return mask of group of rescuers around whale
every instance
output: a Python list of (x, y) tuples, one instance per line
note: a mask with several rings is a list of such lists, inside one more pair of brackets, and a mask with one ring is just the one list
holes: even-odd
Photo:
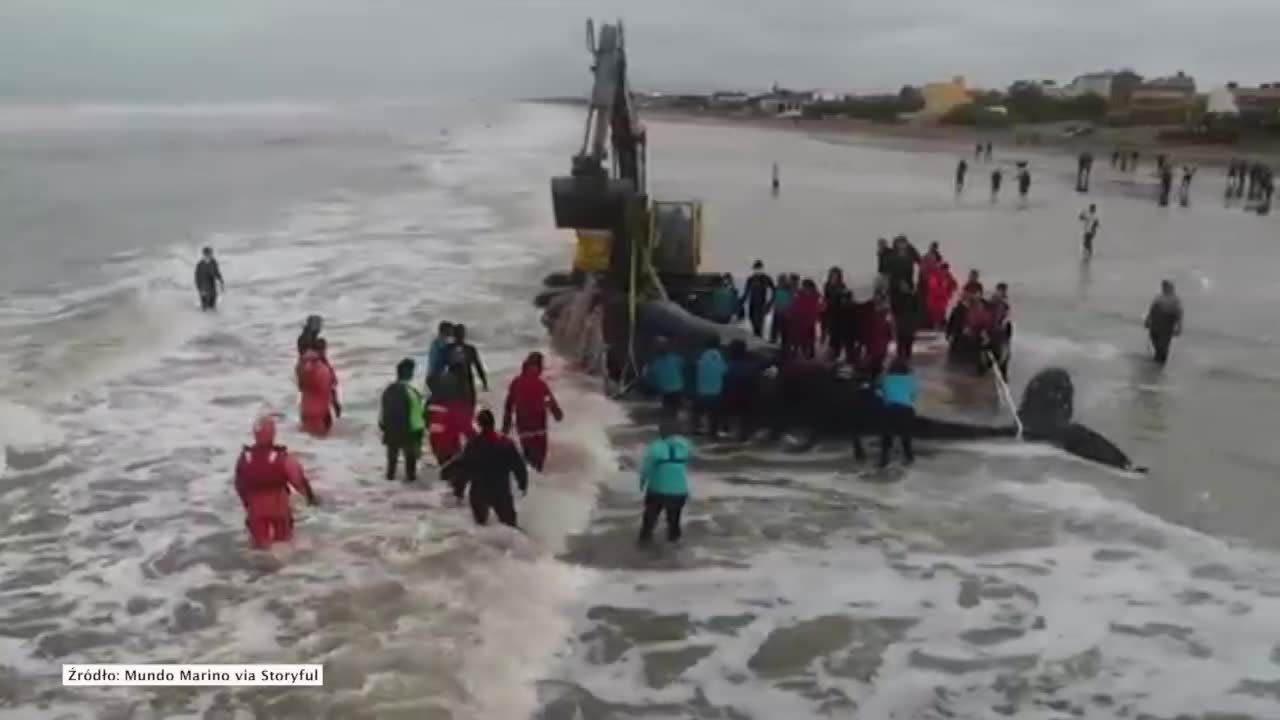
[[(859, 434), (880, 436), (879, 467), (887, 466), (895, 439), (899, 441), (905, 464), (913, 462), (911, 438), (918, 388), (911, 367), (912, 348), (918, 329), (943, 330), (948, 341), (950, 362), (977, 373), (1008, 373), (1013, 323), (1007, 284), (999, 282), (989, 294), (975, 269), (960, 286), (936, 242), (922, 254), (902, 235), (891, 243), (880, 239), (876, 251), (877, 278), (871, 298), (858, 302), (839, 268), (831, 268), (821, 292), (814, 280), (791, 274), (768, 275), (758, 260), (740, 291), (726, 274), (699, 312), (712, 321), (729, 324), (747, 321), (756, 337), (767, 337), (783, 349), (777, 366), (760, 367), (739, 339), (723, 349), (715, 339), (693, 357), (686, 357), (660, 339), (642, 374), (645, 387), (662, 401), (658, 437), (646, 447), (639, 469), (639, 487), (644, 497), (639, 543), (649, 545), (659, 518), (665, 514), (668, 540), (680, 540), (680, 515), (689, 493), (687, 469), (693, 446), (678, 424), (686, 407), (688, 436), (735, 431), (739, 442), (754, 436), (760, 420), (776, 441), (792, 419), (784, 403), (761, 407), (760, 382), (823, 363), (857, 379), (868, 402), (850, 412), (868, 412), (852, 442), (856, 460), (866, 460)], [(378, 423), (386, 451), (385, 480), (393, 481), (402, 457), (406, 482), (415, 482), (424, 440), (459, 504), (468, 499), (476, 523), (485, 524), (492, 512), (502, 524), (518, 527), (512, 480), (524, 495), (529, 487), (528, 467), (542, 473), (549, 452), (549, 419), (562, 420), (564, 415), (543, 375), (544, 355), (532, 351), (507, 389), (500, 427), (492, 410), (477, 408), (477, 386), (488, 392), (489, 383), (480, 354), (461, 325), (442, 321), (425, 357), (425, 392), (414, 385), (418, 361), (406, 357), (395, 366), (395, 377), (382, 394)], [(253, 440), (237, 457), (234, 483), (245, 509), (252, 546), (262, 549), (293, 537), (290, 494), (301, 494), (311, 505), (320, 502), (298, 461), (278, 441), (275, 419), (263, 415), (253, 424)], [(296, 342), (301, 429), (314, 436), (326, 436), (341, 413), (337, 373), (329, 360), (320, 316), (310, 316)], [(1172, 338), (1181, 331), (1182, 309), (1171, 282), (1165, 280), (1145, 319), (1158, 364), (1166, 362)], [(223, 276), (210, 248), (205, 248), (194, 275), (203, 310), (214, 311)]]

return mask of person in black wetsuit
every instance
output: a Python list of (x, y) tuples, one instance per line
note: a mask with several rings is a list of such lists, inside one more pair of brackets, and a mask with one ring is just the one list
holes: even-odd
[(478, 351), (475, 346), (466, 342), (466, 327), (461, 324), (455, 324), (454, 329), (455, 346), (462, 351), (464, 375), (470, 404), (474, 407), (476, 403), (476, 377), (480, 380), (485, 392), (489, 390), (486, 374)]
[(1161, 282), (1161, 293), (1153, 301), (1149, 309), (1145, 322), (1154, 350), (1154, 359), (1157, 364), (1164, 365), (1167, 361), (1173, 337), (1180, 335), (1182, 328), (1183, 312), (1180, 300), (1176, 294), (1173, 283), (1167, 279)]
[(1167, 164), (1162, 164), (1160, 171), (1160, 187), (1158, 203), (1161, 207), (1166, 207), (1169, 203), (1172, 190), (1173, 180), (1173, 169)]
[(997, 201), (1001, 188), (1003, 180), (1003, 171), (998, 167), (991, 171), (991, 200), (993, 203)]
[(996, 285), (994, 292), (987, 301), (991, 314), (991, 324), (992, 328), (989, 345), (991, 353), (995, 360), (997, 368), (1003, 378), (1008, 379), (1008, 368), (1011, 357), (1011, 343), (1013, 335), (1013, 325), (1011, 317), (1011, 307), (1008, 292), (1008, 283), (1001, 282)]
[(523, 496), (528, 491), (528, 474), (525, 461), (514, 443), (508, 438), (496, 432), (495, 416), (488, 410), (481, 410), (475, 417), (481, 434), (468, 443), (461, 457), (459, 474), (460, 482), (470, 486), (469, 499), (475, 523), (486, 526), (491, 509), (502, 523), (517, 529), (517, 515), (511, 488), (511, 481), (513, 476)]
[(773, 303), (775, 287), (773, 280), (765, 273), (762, 260), (756, 260), (752, 267), (752, 273), (744, 284), (743, 292), (740, 304), (740, 314), (745, 313), (749, 320), (754, 334), (758, 338), (763, 337), (765, 320)]
[(225, 289), (225, 284), (211, 247), (203, 247), (202, 256), (195, 267), (194, 276), (195, 285), (199, 294), (202, 311), (210, 311), (216, 309), (218, 289)]
[(1031, 176), (1028, 168), (1026, 162), (1019, 162), (1017, 175), (1020, 200), (1025, 202), (1029, 194), (1029, 190), (1031, 185)]
[(308, 351), (319, 351), (319, 346), (318, 342), (321, 338), (322, 326), (323, 322), (321, 316), (317, 315), (311, 315), (306, 318), (303, 329), (297, 340), (297, 352), (300, 357)]
[(888, 273), (889, 258), (892, 252), (887, 239), (880, 237), (877, 241), (877, 247), (876, 251), (877, 257), (877, 274), (884, 275)]
[(957, 165), (955, 175), (955, 192), (958, 194), (962, 192), (964, 188), (965, 178), (968, 168), (967, 160), (961, 159)]
[(841, 268), (832, 266), (823, 290), (823, 311), (821, 323), (826, 337), (831, 358), (838, 359), (846, 348), (849, 339), (846, 333), (846, 327), (839, 321), (844, 315), (845, 309), (852, 300), (851, 294), (844, 280)]
[(918, 252), (905, 236), (899, 235), (894, 240), (892, 252), (887, 262), (888, 287), (891, 305), (896, 309), (903, 307), (908, 296), (914, 296), (916, 268), (921, 259)]

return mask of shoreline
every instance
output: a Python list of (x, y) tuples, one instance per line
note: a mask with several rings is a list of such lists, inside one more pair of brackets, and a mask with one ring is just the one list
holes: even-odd
[[(808, 119), (748, 116), (710, 111), (697, 111), (666, 108), (642, 108), (644, 118), (651, 121), (726, 127), (741, 127), (808, 134), (816, 139), (833, 142), (875, 145), (905, 151), (959, 152), (968, 158), (975, 144), (989, 142), (1007, 154), (1014, 151), (1043, 154), (1073, 155), (1086, 150), (1093, 152), (1097, 166), (1108, 164), (1112, 150), (1138, 151), (1146, 162), (1159, 153), (1168, 154), (1174, 164), (1189, 163), (1201, 167), (1225, 167), (1236, 158), (1280, 164), (1280, 142), (1244, 145), (1197, 145), (1162, 142), (1155, 137), (1160, 128), (1152, 126), (1129, 128), (1099, 128), (1095, 134), (1081, 137), (1064, 137), (1051, 126), (1024, 126), (1020, 128), (990, 129), (905, 123), (886, 124), (847, 118)], [(1019, 137), (1036, 137), (1034, 142), (1019, 142)]]

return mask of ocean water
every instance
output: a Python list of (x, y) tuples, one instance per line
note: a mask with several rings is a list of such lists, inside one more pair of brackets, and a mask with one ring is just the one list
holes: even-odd
[[(1070, 159), (1029, 155), (1037, 178), (1025, 209), (1009, 193), (992, 205), (979, 164), (963, 197), (951, 194), (953, 154), (903, 152), (833, 137), (655, 123), (650, 128), (656, 194), (708, 200), (708, 266), (742, 271), (758, 256), (772, 268), (819, 275), (833, 263), (865, 281), (876, 237), (907, 233), (920, 245), (937, 240), (958, 271), (981, 266), (988, 281), (1009, 280), (1016, 303), (1014, 393), (1042, 366), (1063, 365), (1077, 380), (1077, 418), (1112, 437), (1152, 473), (1140, 478), (1095, 468), (1049, 448), (1008, 442), (923, 446), (915, 468), (886, 479), (852, 464), (847, 444), (831, 442), (804, 456), (765, 446), (699, 446), (684, 547), (649, 553), (634, 549), (639, 500), (631, 464), (652, 431), (650, 404), (607, 400), (597, 382), (558, 360), (550, 374), (569, 419), (554, 430), (552, 460), (519, 507), (528, 536), (500, 528), (475, 529), (439, 488), (385, 483), (375, 424), (377, 396), (401, 356), (423, 352), (440, 319), (466, 322), (490, 369), (494, 405), (526, 352), (549, 344), (530, 301), (544, 273), (567, 265), (571, 244), (550, 222), (547, 176), (565, 171), (582, 129), (580, 113), (566, 108), (471, 103), (433, 106), (244, 105), (25, 107), (0, 112), (0, 226), (6, 261), (0, 271), (0, 656), (0, 718), (380, 718), (593, 720), (607, 718), (1271, 718), (1280, 716), (1280, 534), (1272, 520), (1280, 455), (1271, 438), (1280, 401), (1280, 362), (1274, 332), (1275, 221), (1220, 206), (1220, 178), (1202, 170), (1191, 209), (1153, 207), (1150, 177), (1094, 176), (1104, 224), (1093, 264), (1080, 266)], [(300, 454), (325, 505), (299, 511), (298, 541), (269, 554), (248, 551), (229, 472), (258, 412), (282, 414), (283, 440)], [(62, 689), (61, 662), (324, 662), (324, 689)], [(307, 313), (324, 315), (346, 412), (332, 437), (317, 442), (296, 432), (292, 340)], [(1189, 317), (1165, 372), (1150, 368), (1139, 321), (1161, 276), (1178, 281)], [(925, 407), (1002, 412), (991, 386), (928, 371)], [(217, 314), (200, 314), (190, 285), (192, 262), (203, 244), (215, 247), (229, 284)], [(782, 165), (782, 195), (767, 194), (771, 162)]]
[[(376, 402), (400, 357), (423, 354), (440, 319), (467, 322), (489, 368), (495, 405), (526, 352), (546, 345), (528, 289), (561, 261), (566, 240), (549, 227), (545, 177), (563, 166), (573, 132), (554, 108), (479, 105), (447, 108), (330, 108), (270, 106), (27, 108), (3, 116), (4, 194), (23, 200), (6, 206), (6, 292), (0, 308), (0, 429), (5, 463), (0, 485), (0, 715), (16, 717), (415, 717), (526, 717), (533, 706), (533, 674), (561, 637), (561, 603), (577, 591), (584, 574), (553, 558), (567, 534), (587, 521), (598, 479), (616, 469), (600, 424), (615, 412), (587, 381), (565, 377), (556, 384), (569, 416), (546, 474), (522, 505), (528, 537), (498, 527), (477, 533), (439, 488), (385, 483), (376, 425)], [(300, 456), (324, 505), (300, 511), (297, 543), (272, 555), (249, 552), (229, 472), (255, 418), (262, 411), (282, 414), (282, 440)], [(63, 690), (60, 663), (87, 662), (324, 662), (324, 691)], [(331, 438), (316, 442), (297, 433), (293, 337), (307, 313), (323, 314), (347, 410)], [(192, 261), (205, 243), (215, 248), (228, 283), (217, 314), (199, 313), (191, 285)]]

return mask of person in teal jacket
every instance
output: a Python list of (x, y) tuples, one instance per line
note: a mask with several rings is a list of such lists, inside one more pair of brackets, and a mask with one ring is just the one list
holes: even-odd
[(911, 433), (916, 418), (915, 405), (918, 389), (916, 379), (904, 358), (896, 358), (889, 370), (879, 381), (879, 393), (883, 402), (883, 412), (881, 432), (881, 453), (879, 466), (883, 468), (888, 465), (894, 436), (900, 438), (903, 450), (904, 464), (910, 465), (914, 461)]
[(786, 339), (787, 311), (793, 302), (795, 294), (795, 287), (789, 275), (779, 274), (774, 288), (772, 316), (769, 339), (770, 343), (786, 345)]
[(719, 338), (712, 338), (696, 362), (694, 402), (691, 425), (693, 434), (701, 432), (703, 418), (707, 419), (709, 423), (708, 432), (714, 437), (722, 428), (721, 400), (728, 367), (721, 351)]
[(665, 418), (659, 425), (659, 437), (646, 448), (640, 468), (640, 488), (644, 495), (644, 509), (638, 542), (641, 546), (650, 544), (659, 516), (665, 514), (668, 540), (674, 543), (681, 539), (680, 517), (689, 493), (687, 466), (691, 456), (692, 448), (689, 440), (676, 434), (675, 421)]
[(647, 365), (645, 373), (647, 383), (654, 392), (661, 396), (664, 417), (674, 417), (678, 414), (685, 389), (685, 365), (683, 357), (670, 346), (666, 338), (659, 337), (656, 342), (654, 355)]
[(739, 313), (739, 296), (733, 280), (732, 275), (725, 273), (720, 284), (713, 289), (710, 297), (711, 309), (711, 319), (716, 322), (724, 324), (731, 324)]

